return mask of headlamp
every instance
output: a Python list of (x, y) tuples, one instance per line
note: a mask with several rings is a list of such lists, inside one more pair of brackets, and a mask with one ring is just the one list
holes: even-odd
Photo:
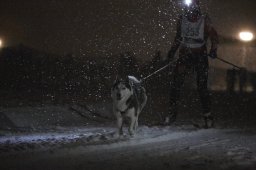
[(192, 0), (184, 0), (184, 3), (188, 6), (190, 6), (192, 4)]

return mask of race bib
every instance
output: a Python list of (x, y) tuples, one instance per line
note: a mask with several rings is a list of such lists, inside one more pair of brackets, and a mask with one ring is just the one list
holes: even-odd
[(188, 38), (189, 39), (200, 40), (204, 40), (204, 26), (205, 24), (204, 17), (201, 17), (197, 22), (193, 22), (187, 21), (189, 20), (185, 17), (183, 17), (182, 21), (181, 32), (181, 36), (186, 39)]

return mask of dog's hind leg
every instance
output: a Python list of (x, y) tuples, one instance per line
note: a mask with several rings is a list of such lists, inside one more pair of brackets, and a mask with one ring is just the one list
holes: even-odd
[(143, 92), (144, 90), (143, 97), (143, 101), (141, 105), (140, 112), (142, 111), (142, 110), (145, 106), (147, 102), (148, 98), (146, 94), (146, 92), (145, 88), (142, 88)]
[(136, 118), (136, 121), (134, 125), (134, 131), (136, 132), (138, 128), (138, 115)]

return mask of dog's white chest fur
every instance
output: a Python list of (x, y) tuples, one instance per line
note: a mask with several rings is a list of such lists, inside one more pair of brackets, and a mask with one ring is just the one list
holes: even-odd
[(130, 96), (129, 96), (127, 97), (126, 97), (120, 100), (115, 100), (114, 102), (114, 106), (116, 110), (122, 112), (126, 111), (129, 106), (127, 105), (127, 101)]

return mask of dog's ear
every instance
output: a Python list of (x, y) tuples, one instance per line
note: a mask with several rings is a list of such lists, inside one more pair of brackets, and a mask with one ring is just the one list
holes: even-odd
[(116, 75), (114, 82), (117, 82), (119, 78), (119, 77), (120, 76)]
[(117, 74), (113, 80), (112, 78), (113, 82), (112, 80), (113, 85), (120, 81), (120, 79), (118, 75)]
[(126, 89), (127, 87), (130, 91), (132, 88), (132, 87), (128, 78), (127, 80), (126, 78), (125, 83)]
[(115, 79), (112, 85), (112, 90), (117, 87), (120, 82), (120, 78), (119, 75), (116, 75)]

